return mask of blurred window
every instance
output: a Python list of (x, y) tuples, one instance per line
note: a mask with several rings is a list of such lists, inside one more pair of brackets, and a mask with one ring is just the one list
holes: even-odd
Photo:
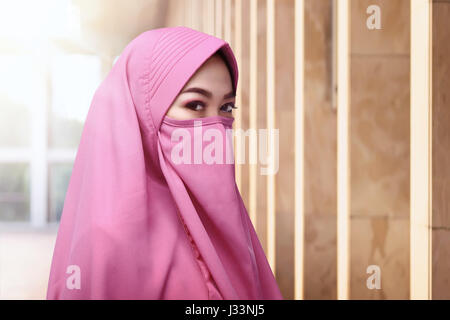
[(100, 57), (82, 52), (72, 52), (68, 49), (49, 43), (49, 47), (42, 52), (19, 48), (18, 52), (5, 52), (0, 48), (0, 222), (28, 222), (38, 225), (59, 221), (61, 216), (67, 189), (84, 122), (93, 96), (102, 79), (102, 61)]
[(73, 163), (63, 163), (61, 164), (51, 164), (49, 167), (49, 216), (48, 218), (50, 222), (59, 221), (63, 210), (64, 201), (72, 170)]
[(1, 163), (0, 168), (0, 221), (28, 221), (29, 219), (30, 200), (29, 193), (29, 165), (22, 163)]

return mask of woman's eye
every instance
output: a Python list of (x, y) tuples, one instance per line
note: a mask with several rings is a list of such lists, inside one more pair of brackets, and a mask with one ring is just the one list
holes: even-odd
[(187, 107), (192, 110), (197, 111), (198, 111), (202, 110), (204, 106), (203, 105), (201, 102), (195, 101), (193, 102), (189, 102), (191, 103), (186, 104), (186, 108)]
[(230, 113), (232, 112), (232, 109), (236, 109), (237, 107), (232, 103), (228, 103), (230, 104), (227, 104), (221, 107), (221, 111), (222, 111)]

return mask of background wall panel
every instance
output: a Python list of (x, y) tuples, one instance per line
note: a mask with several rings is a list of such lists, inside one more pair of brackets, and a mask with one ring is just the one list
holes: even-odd
[[(409, 293), (409, 127), (409, 0), (352, 0), (351, 5), (351, 110), (350, 116), (351, 208), (351, 270), (350, 299), (408, 299)], [(371, 4), (379, 6), (381, 14), (381, 30), (371, 30), (365, 25), (369, 15), (366, 11)], [(369, 275), (366, 271), (369, 265), (379, 266), (381, 273), (381, 289), (368, 289), (366, 282)]]
[(304, 176), (305, 218), (305, 272), (304, 276), (305, 286), (305, 299), (336, 299), (336, 235), (336, 163), (337, 159), (336, 130), (336, 110), (332, 108), (332, 79), (333, 74), (332, 53), (332, 34), (333, 28), (331, 16), (332, 12), (332, 3), (328, 0), (305, 0), (305, 87), (304, 92), (305, 124), (304, 141), (305, 145), (304, 158), (305, 163)]
[(432, 200), (433, 206), (432, 229), (432, 299), (450, 299), (450, 179), (450, 95), (450, 40), (450, 1), (434, 1), (432, 5), (432, 27), (433, 31), (432, 42), (433, 53), (432, 58), (432, 99), (433, 103), (432, 118), (432, 182)]
[(275, 98), (275, 109), (276, 127), (279, 131), (279, 169), (275, 177), (276, 183), (276, 275), (286, 299), (293, 299), (294, 291), (294, 210), (294, 147), (295, 143), (294, 136), (295, 115), (294, 106), (294, 50), (295, 46), (294, 39), (294, 22), (295, 0), (275, 0), (275, 80), (276, 85)]

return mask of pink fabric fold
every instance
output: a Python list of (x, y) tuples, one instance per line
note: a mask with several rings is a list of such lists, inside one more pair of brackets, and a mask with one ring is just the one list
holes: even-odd
[[(202, 153), (211, 149), (212, 141), (218, 146), (213, 153), (229, 150), (231, 143), (227, 130), (232, 128), (232, 119), (219, 116), (187, 120), (172, 120), (164, 115), (180, 91), (199, 67), (219, 49), (223, 52), (232, 75), (233, 87), (237, 87), (238, 75), (237, 63), (229, 45), (223, 40), (186, 27), (178, 27), (153, 29), (141, 34), (128, 44), (94, 95), (83, 130), (66, 196), (53, 256), (47, 294), (48, 299), (283, 299), (280, 291), (249, 217), (235, 182), (234, 163), (218, 163), (180, 164), (173, 161), (173, 150), (179, 142), (173, 140), (175, 130), (190, 132), (191, 146), (199, 145)], [(210, 141), (194, 134), (199, 120), (204, 131), (211, 130), (215, 139)]]
[(195, 258), (200, 268), (205, 279), (206, 285), (208, 289), (208, 298), (211, 300), (224, 300), (220, 293), (215, 282), (213, 278), (212, 280), (211, 274), (202, 257), (186, 225), (183, 220), (183, 225), (188, 236), (192, 247)]

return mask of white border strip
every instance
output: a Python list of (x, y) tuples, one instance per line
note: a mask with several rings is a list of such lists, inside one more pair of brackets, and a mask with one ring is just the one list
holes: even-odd
[(349, 11), (349, 0), (335, 0), (337, 7), (337, 83), (337, 157), (337, 299), (349, 299), (349, 270), (350, 248), (350, 228), (349, 201), (350, 197), (349, 172), (349, 102), (349, 26), (350, 22)]
[(295, 230), (294, 232), (295, 236), (294, 251), (295, 257), (294, 261), (295, 265), (294, 275), (295, 287), (295, 300), (304, 299), (304, 206), (304, 91), (304, 22), (304, 0), (296, 0), (295, 3)]
[(411, 18), (410, 79), (411, 83), (410, 92), (410, 122), (410, 235), (410, 299), (431, 299), (432, 294), (431, 287), (432, 283), (431, 278), (432, 274), (431, 261), (431, 220), (432, 216), (431, 195), (431, 154), (431, 119), (431, 96), (431, 47), (431, 10), (432, 5), (429, 0), (413, 0), (411, 4)]
[(250, 79), (249, 112), (249, 127), (250, 131), (249, 150), (249, 211), (250, 217), (255, 228), (257, 227), (257, 168), (258, 170), (257, 163), (258, 152), (257, 148), (258, 144), (256, 131), (257, 129), (257, 109), (258, 67), (258, 44), (257, 39), (258, 35), (257, 4), (257, 0), (250, 0)]
[[(267, 0), (267, 129), (269, 133), (273, 132), (275, 128), (275, 45), (275, 4), (274, 0)], [(275, 241), (276, 237), (275, 230), (275, 212), (276, 208), (275, 201), (275, 175), (270, 173), (267, 177), (267, 223), (268, 261), (274, 274), (276, 273), (275, 250)], [(270, 134), (270, 142), (269, 150), (274, 151), (274, 135)], [(271, 172), (275, 172), (272, 169)]]

